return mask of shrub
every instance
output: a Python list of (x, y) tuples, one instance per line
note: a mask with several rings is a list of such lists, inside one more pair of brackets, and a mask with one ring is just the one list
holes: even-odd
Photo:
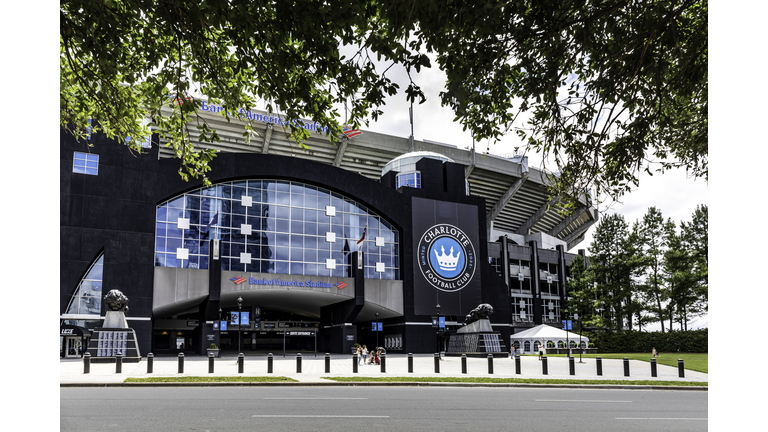
[(589, 346), (595, 345), (601, 353), (650, 352), (654, 347), (659, 353), (679, 352), (708, 353), (708, 328), (690, 331), (650, 332), (628, 331), (619, 333), (607, 332), (583, 332), (590, 340)]

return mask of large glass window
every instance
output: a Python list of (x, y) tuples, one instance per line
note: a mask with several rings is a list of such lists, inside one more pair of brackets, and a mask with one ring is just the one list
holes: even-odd
[(513, 321), (518, 322), (533, 322), (534, 315), (533, 308), (533, 298), (516, 297), (512, 297), (512, 311)]
[(526, 260), (511, 259), (509, 260), (510, 268), (510, 288), (512, 293), (526, 293), (530, 294), (531, 290), (530, 262)]
[(77, 287), (64, 314), (67, 315), (94, 315), (97, 320), (100, 315), (102, 294), (103, 266), (103, 254), (101, 254), (88, 271)]
[[(366, 253), (365, 272), (367, 278), (384, 279), (399, 279), (399, 233), (392, 225), (360, 203), (325, 189), (301, 183), (278, 180), (243, 180), (199, 189), (174, 198), (157, 207), (155, 261), (156, 266), (208, 269), (208, 250), (211, 239), (220, 239), (222, 244), (221, 261), (222, 270), (251, 272), (344, 277), (349, 275), (349, 254), (360, 249)], [(365, 239), (359, 243), (365, 230)]]
[(415, 188), (421, 188), (421, 175), (419, 171), (414, 172), (397, 174), (396, 179), (396, 189), (405, 186)]
[(541, 300), (543, 312), (542, 321), (547, 324), (553, 324), (558, 325), (558, 329), (561, 325), (560, 318), (560, 300), (552, 298), (542, 298)]

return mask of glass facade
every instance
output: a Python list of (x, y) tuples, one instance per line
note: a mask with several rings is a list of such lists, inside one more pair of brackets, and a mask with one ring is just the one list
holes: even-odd
[[(103, 270), (103, 254), (101, 254), (88, 271), (77, 287), (64, 314), (93, 315), (98, 319), (101, 309)], [(65, 324), (75, 324), (69, 321)]]
[[(288, 274), (295, 275), (345, 277), (349, 275), (348, 257), (350, 252), (361, 250), (365, 253), (365, 278), (399, 280), (399, 233), (391, 224), (359, 203), (325, 189), (297, 182), (274, 180), (246, 180), (218, 184), (211, 187), (198, 189), (176, 197), (158, 206), (156, 216), (155, 266), (207, 269), (210, 239), (221, 240), (221, 270), (233, 271)], [(366, 237), (358, 244), (364, 232)]]

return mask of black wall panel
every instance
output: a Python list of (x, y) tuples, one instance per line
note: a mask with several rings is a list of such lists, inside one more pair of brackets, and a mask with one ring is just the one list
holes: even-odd
[[(130, 317), (151, 317), (154, 271), (154, 223), (156, 205), (175, 196), (202, 186), (202, 180), (182, 181), (178, 174), (179, 161), (175, 159), (158, 159), (157, 136), (153, 148), (140, 155), (132, 154), (126, 146), (94, 133), (92, 148), (62, 132), (60, 154), (60, 251), (60, 288), (62, 313), (76, 286), (100, 251), (104, 250), (104, 290), (119, 289), (129, 298), (129, 323), (137, 330), (142, 354), (147, 355), (151, 342), (151, 321), (130, 320)], [(421, 171), (422, 189), (404, 188), (394, 190), (394, 172), (381, 183), (372, 181), (352, 172), (303, 159), (271, 155), (220, 153), (211, 163), (210, 179), (212, 183), (259, 178), (294, 180), (322, 187), (356, 200), (391, 222), (400, 233), (400, 269), (404, 287), (404, 316), (390, 320), (387, 325), (408, 322), (430, 322), (430, 315), (414, 315), (413, 290), (414, 258), (411, 211), (413, 197), (465, 204), (476, 207), (478, 240), (475, 245), (478, 271), (482, 278), (482, 301), (491, 303), (496, 310), (491, 322), (508, 322), (509, 302), (506, 284), (488, 267), (485, 199), (465, 195), (464, 165), (425, 159), (418, 162), (416, 167)], [(403, 325), (404, 352), (431, 352), (435, 330), (422, 325)], [(99, 174), (95, 176), (72, 173), (72, 161), (75, 150), (99, 154)]]

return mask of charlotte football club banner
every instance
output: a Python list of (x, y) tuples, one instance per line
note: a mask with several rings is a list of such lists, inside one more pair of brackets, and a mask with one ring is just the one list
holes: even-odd
[(479, 240), (477, 207), (468, 205), (418, 198), (413, 198), (413, 243), (417, 270), (414, 276), (414, 312), (419, 315), (435, 315), (437, 303), (441, 306), (440, 314), (461, 316), (465, 315), (481, 303), (481, 272), (479, 266)]

